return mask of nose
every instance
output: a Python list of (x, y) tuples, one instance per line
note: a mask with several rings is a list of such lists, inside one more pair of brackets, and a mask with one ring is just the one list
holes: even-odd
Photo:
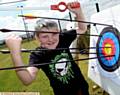
[(49, 37), (49, 41), (51, 42), (55, 39), (54, 38), (51, 34)]

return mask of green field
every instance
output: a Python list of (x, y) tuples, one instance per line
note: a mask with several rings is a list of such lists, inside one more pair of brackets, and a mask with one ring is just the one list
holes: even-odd
[[(53, 95), (53, 93), (48, 80), (44, 73), (40, 70), (35, 81), (30, 85), (28, 86), (24, 86), (21, 82), (16, 75), (15, 71), (13, 70), (3, 70), (5, 71), (0, 71), (0, 92), (38, 92), (42, 93), (39, 95)], [(88, 65), (88, 61), (82, 61), (78, 63), (80, 64), (79, 65), (81, 69), (81, 70), (89, 84), (89, 91), (91, 95), (105, 95), (107, 94), (103, 94), (103, 90), (98, 87), (95, 89), (93, 89), (93, 85), (95, 85), (87, 76)], [(0, 52), (0, 68), (7, 67), (12, 67), (13, 65), (11, 59), (10, 54), (1, 54)], [(22, 47), (25, 48), (33, 49), (37, 46), (36, 42), (30, 41), (32, 42), (24, 42)], [(25, 53), (22, 54), (24, 61), (24, 63), (28, 63), (28, 60), (29, 54)], [(80, 55), (80, 58), (87, 57), (89, 56), (84, 55)], [(0, 49), (4, 49), (6, 48), (2, 48)]]

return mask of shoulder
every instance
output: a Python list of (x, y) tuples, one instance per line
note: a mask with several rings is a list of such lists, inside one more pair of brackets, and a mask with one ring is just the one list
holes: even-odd
[(71, 35), (76, 34), (77, 34), (76, 30), (74, 29), (70, 30), (65, 30), (64, 32), (64, 29), (62, 33), (65, 34), (69, 35), (73, 34)]
[[(38, 64), (41, 63), (42, 59), (43, 59), (43, 55), (44, 53), (41, 48), (36, 48), (34, 52), (31, 53), (29, 59), (29, 63), (30, 65), (34, 64)], [(40, 66), (36, 66), (34, 67), (40, 68)]]
[(70, 30), (69, 30), (61, 32), (60, 37), (64, 38), (65, 39), (70, 39), (68, 38), (72, 39), (70, 38), (75, 39), (77, 36), (77, 31), (74, 29)]
[(71, 43), (76, 39), (77, 35), (77, 34), (76, 30), (71, 30), (67, 31), (61, 32), (60, 36), (59, 40), (60, 39), (59, 45), (66, 46), (68, 46), (66, 47), (70, 46)]
[(37, 58), (39, 55), (39, 57), (42, 56), (43, 52), (41, 47), (38, 47), (34, 50), (36, 51), (31, 52), (30, 57), (31, 58)]

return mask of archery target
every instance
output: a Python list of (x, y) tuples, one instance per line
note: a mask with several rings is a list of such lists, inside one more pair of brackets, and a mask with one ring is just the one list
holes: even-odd
[[(94, 57), (98, 57), (98, 58), (93, 60), (89, 60), (88, 73), (88, 77), (92, 80), (107, 92), (111, 95), (119, 95), (120, 91), (120, 90), (116, 90), (120, 88), (120, 11), (119, 13), (120, 8), (120, 4), (111, 8), (109, 8), (98, 13), (93, 14), (91, 17), (91, 22), (101, 23), (104, 24), (108, 24), (108, 25), (101, 25), (95, 24), (97, 25), (91, 25), (90, 34), (99, 35), (100, 35), (99, 37), (91, 36), (90, 37), (90, 47), (96, 47), (96, 49), (90, 49), (90, 53), (92, 52), (96, 52), (96, 54), (89, 54), (90, 59), (91, 58)], [(105, 47), (112, 47), (110, 48), (103, 48)], [(109, 25), (112, 25), (112, 27), (108, 26)], [(109, 55), (115, 55), (113, 56), (109, 57), (111, 56)], [(105, 56), (110, 56), (108, 57), (103, 57)]]
[(120, 39), (118, 35), (120, 35), (120, 34), (116, 28), (111, 27), (108, 27), (104, 28), (100, 35), (100, 38), (99, 36), (97, 44), (96, 48), (97, 48), (96, 50), (98, 59), (100, 64), (103, 69), (109, 72), (115, 71), (119, 66), (120, 49)]

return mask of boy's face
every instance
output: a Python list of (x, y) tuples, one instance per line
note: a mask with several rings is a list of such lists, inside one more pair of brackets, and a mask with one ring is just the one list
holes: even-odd
[(50, 31), (51, 32), (55, 32), (55, 33), (40, 33), (38, 37), (37, 35), (37, 38), (40, 42), (42, 47), (50, 49), (55, 49), (59, 42), (59, 34), (57, 33), (56, 32), (59, 32), (59, 30), (55, 28), (47, 29), (48, 28), (44, 28), (40, 31), (46, 31), (46, 32)]

